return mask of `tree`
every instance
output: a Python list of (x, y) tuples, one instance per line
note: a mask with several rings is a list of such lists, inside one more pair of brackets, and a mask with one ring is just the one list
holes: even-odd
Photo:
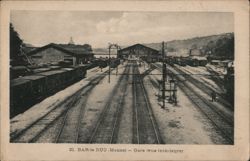
[(91, 52), (92, 52), (92, 48), (91, 45), (87, 44), (84, 44), (83, 47), (87, 50)]
[(22, 39), (20, 38), (18, 33), (15, 30), (11, 22), (10, 24), (10, 53), (11, 65), (21, 65), (25, 64), (25, 61), (22, 55), (21, 56), (21, 52), (20, 50), (21, 46), (23, 43)]
[(17, 58), (21, 55), (20, 50), (20, 46), (21, 46), (23, 42), (20, 38), (19, 35), (14, 29), (13, 25), (10, 22), (10, 59), (19, 59)]

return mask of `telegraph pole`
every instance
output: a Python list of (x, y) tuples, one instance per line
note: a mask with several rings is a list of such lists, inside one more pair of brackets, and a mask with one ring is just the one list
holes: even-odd
[(163, 43), (162, 41), (162, 98), (163, 104), (162, 108), (165, 108), (165, 86), (166, 72), (165, 56), (165, 54), (164, 41)]
[(110, 54), (111, 46), (109, 46), (109, 74), (108, 83), (110, 83), (110, 64), (111, 66)]

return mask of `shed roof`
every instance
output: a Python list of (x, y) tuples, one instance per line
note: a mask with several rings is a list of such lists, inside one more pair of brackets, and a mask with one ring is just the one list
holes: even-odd
[(231, 60), (224, 60), (220, 62), (227, 63), (234, 62)]
[(74, 69), (72, 68), (63, 68), (60, 70), (71, 71)]
[(213, 60), (210, 62), (218, 62), (218, 63), (222, 61), (218, 60)]
[(23, 79), (32, 80), (37, 80), (43, 78), (44, 78), (44, 76), (38, 75), (29, 75), (31, 76), (27, 76), (23, 77)]
[(31, 81), (23, 78), (24, 77), (21, 77), (14, 79), (10, 81), (10, 85), (11, 87), (16, 86), (30, 82)]
[(60, 70), (53, 70), (51, 71), (43, 72), (36, 74), (39, 75), (48, 76), (60, 73), (64, 72), (66, 71)]
[(36, 68), (38, 69), (33, 69), (34, 74), (35, 73), (49, 71), (51, 69), (49, 68)]
[(203, 60), (207, 60), (207, 58), (203, 56), (191, 56), (191, 59)]

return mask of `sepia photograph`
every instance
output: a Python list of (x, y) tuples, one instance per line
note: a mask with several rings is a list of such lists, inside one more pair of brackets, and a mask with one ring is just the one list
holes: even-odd
[(0, 32), (1, 69), (1, 160), (5, 161), (14, 160), (56, 160), (167, 160), (171, 161), (190, 160), (216, 160), (221, 161), (249, 159), (249, 32), (249, 6), (248, 1), (230, 0), (230, 4), (223, 0), (213, 1), (185, 1), (149, 1), (42, 1), (7, 1), (1, 2), (0, 18), (1, 28)]
[(202, 12), (145, 12), (103, 11), (12, 11), (10, 17), (10, 142), (15, 143), (88, 143), (125, 144), (234, 144), (234, 19), (232, 13)]

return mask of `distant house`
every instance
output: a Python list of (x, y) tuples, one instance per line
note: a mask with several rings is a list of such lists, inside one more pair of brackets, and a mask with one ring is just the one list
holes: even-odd
[(207, 58), (204, 56), (190, 56), (189, 59), (189, 65), (194, 66), (205, 66), (207, 63)]
[(31, 51), (32, 52), (28, 52), (27, 55), (35, 64), (49, 64), (53, 63), (66, 62), (71, 65), (75, 65), (87, 63), (89, 60), (93, 59), (93, 55), (92, 51), (87, 48), (83, 45), (65, 44), (56, 44), (52, 43), (50, 44), (49, 44)]
[(207, 57), (204, 55), (202, 53), (200, 49), (190, 49), (189, 55), (188, 60), (189, 58), (189, 62), (188, 64), (192, 66), (204, 66), (206, 65), (208, 61), (207, 62)]
[(189, 57), (190, 56), (201, 56), (202, 54), (201, 50), (199, 49), (190, 49)]
[(176, 51), (168, 51), (166, 48), (165, 53), (168, 53), (166, 55), (169, 57), (188, 57), (189, 55), (189, 50), (187, 49), (179, 49)]

